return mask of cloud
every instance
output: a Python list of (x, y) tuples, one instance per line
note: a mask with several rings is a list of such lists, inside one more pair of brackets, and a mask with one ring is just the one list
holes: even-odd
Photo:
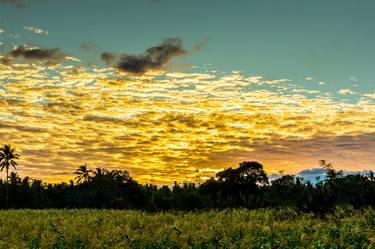
[[(324, 180), (325, 178), (325, 172), (323, 168), (312, 168), (314, 169), (309, 169), (303, 170), (297, 173), (296, 176), (300, 177), (311, 182), (312, 183), (316, 183), (318, 179), (320, 180)], [(349, 175), (354, 175), (358, 174), (365, 175), (369, 175), (371, 171), (372, 170), (343, 170), (342, 172), (344, 176)]]
[(0, 56), (0, 63), (6, 65), (12, 64), (11, 63), (13, 60), (11, 57), (7, 56)]
[(42, 128), (36, 127), (31, 127), (23, 125), (14, 125), (0, 124), (0, 128), (3, 129), (8, 128), (6, 129), (15, 130), (18, 132), (25, 132), (38, 133), (45, 132), (46, 130)]
[(204, 39), (199, 41), (194, 45), (193, 50), (197, 52), (202, 50), (205, 45), (208, 41), (210, 39), (206, 38)]
[(363, 96), (373, 99), (375, 99), (375, 92), (373, 93), (362, 94), (365, 95)]
[(296, 174), (297, 176), (309, 181), (313, 183), (317, 181), (317, 179), (321, 179), (322, 180), (324, 178), (325, 172), (323, 168), (312, 168), (314, 169), (309, 169), (303, 170)]
[(174, 38), (170, 38), (165, 40), (159, 45), (154, 47), (148, 48), (144, 54), (139, 55), (117, 54), (106, 52), (102, 53), (101, 59), (108, 65), (116, 68), (121, 71), (126, 72), (137, 74), (142, 74), (148, 71), (160, 70), (161, 69), (166, 69), (173, 57), (185, 55), (187, 52), (183, 47), (183, 43), (180, 39)]
[[(299, 172), (294, 175), (308, 181), (313, 184), (317, 183), (319, 181), (324, 181), (326, 176), (325, 171), (323, 168), (313, 168), (309, 169), (306, 169)], [(342, 170), (343, 176), (360, 174), (363, 175), (370, 175), (371, 170)], [(272, 181), (280, 178), (286, 174), (275, 173), (269, 175), (269, 179)]]
[[(370, 102), (363, 101), (353, 102), (342, 101), (335, 96), (318, 94), (312, 96), (305, 92), (292, 93), (296, 86), (294, 82), (281, 79), (264, 79), (259, 76), (248, 76), (239, 72), (223, 73), (209, 72), (201, 73), (200, 69), (190, 72), (175, 72), (156, 77), (146, 76), (122, 79), (113, 68), (80, 68), (75, 73), (71, 73), (73, 66), (65, 64), (54, 67), (41, 64), (18, 63), (11, 67), (0, 65), (0, 140), (14, 145), (19, 151), (34, 150), (22, 153), (20, 161), (20, 174), (41, 178), (48, 181), (68, 180), (72, 175), (52, 176), (51, 172), (73, 172), (78, 163), (86, 163), (91, 167), (101, 166), (112, 169), (128, 169), (137, 180), (143, 183), (149, 182), (171, 184), (175, 180), (179, 182), (194, 181), (199, 177), (210, 177), (223, 168), (236, 166), (240, 161), (251, 160), (262, 162), (268, 174), (277, 173), (281, 168), (287, 173), (296, 174), (305, 168), (315, 168), (320, 159), (325, 159), (342, 170), (361, 170), (374, 168), (375, 156), (372, 150), (375, 145), (375, 106)], [(364, 95), (354, 95), (357, 100)], [(284, 89), (282, 94), (278, 89)]]
[(291, 92), (300, 93), (315, 94), (321, 93), (320, 92), (319, 90), (315, 90), (299, 89), (293, 89), (293, 91)]
[[(324, 180), (325, 174), (324, 169), (322, 168), (311, 168), (313, 169), (309, 169), (303, 170), (294, 175), (310, 182), (311, 183), (316, 183), (318, 179), (320, 180)], [(286, 175), (283, 173), (275, 173), (269, 175), (269, 179), (272, 181), (276, 180)]]
[(0, 3), (5, 3), (10, 4), (16, 7), (17, 8), (24, 8), (25, 6), (24, 2), (21, 0), (0, 0)]
[(23, 26), (23, 28), (34, 33), (39, 34), (43, 34), (48, 35), (48, 31), (40, 28), (36, 28), (31, 26)]
[(86, 43), (82, 43), (80, 47), (83, 51), (87, 52), (91, 52), (95, 51), (96, 47), (94, 43), (90, 42), (84, 42)]
[(340, 89), (337, 93), (341, 94), (342, 95), (357, 94), (354, 92), (350, 89)]
[(27, 61), (38, 61), (43, 62), (47, 64), (56, 64), (60, 62), (65, 60), (67, 56), (68, 55), (63, 54), (59, 48), (46, 49), (38, 48), (33, 48), (25, 46), (19, 46), (13, 50), (8, 53), (8, 55), (1, 59), (4, 64), (9, 64), (14, 59), (21, 57), (25, 59)]

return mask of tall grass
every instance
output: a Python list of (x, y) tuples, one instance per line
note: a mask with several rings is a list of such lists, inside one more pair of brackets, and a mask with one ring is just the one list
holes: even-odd
[(324, 218), (316, 217), (312, 214), (302, 213), (289, 208), (273, 209), (261, 209), (250, 211), (243, 209), (196, 212), (179, 212), (149, 213), (137, 211), (93, 210), (88, 209), (80, 210), (18, 210), (0, 211), (0, 248), (53, 248), (57, 249), (70, 248), (196, 248), (353, 248), (375, 248), (375, 213), (372, 209), (354, 210), (349, 207), (342, 207)]

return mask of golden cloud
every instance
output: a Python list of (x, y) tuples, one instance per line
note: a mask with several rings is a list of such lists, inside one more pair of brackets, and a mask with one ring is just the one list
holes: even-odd
[(235, 71), (224, 76), (215, 72), (197, 73), (172, 73), (122, 78), (112, 69), (92, 68), (75, 68), (60, 65), (46, 66), (39, 64), (18, 64), (11, 67), (3, 65), (0, 74), (0, 141), (15, 145), (22, 156), (19, 171), (22, 175), (29, 175), (53, 182), (72, 179), (71, 173), (80, 165), (85, 163), (90, 167), (104, 167), (114, 169), (127, 169), (140, 182), (164, 183), (194, 181), (212, 176), (215, 172), (244, 160), (257, 160), (264, 162), (269, 173), (283, 169), (292, 173), (310, 167), (320, 159), (324, 158), (339, 162), (343, 168), (372, 167), (375, 157), (367, 147), (375, 145), (375, 107), (369, 95), (359, 96), (359, 100), (352, 103), (333, 99), (332, 94), (298, 88), (288, 79), (266, 80), (259, 76), (247, 77)]

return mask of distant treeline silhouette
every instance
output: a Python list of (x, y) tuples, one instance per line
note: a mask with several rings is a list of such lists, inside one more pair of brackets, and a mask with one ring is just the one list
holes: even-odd
[[(11, 172), (6, 181), (0, 180), (0, 208), (33, 208), (37, 209), (50, 208), (102, 208), (125, 209), (139, 209), (147, 211), (182, 210), (190, 211), (204, 209), (215, 209), (240, 207), (252, 209), (254, 208), (288, 206), (297, 208), (302, 211), (323, 214), (331, 210), (337, 205), (351, 205), (356, 208), (371, 206), (375, 205), (375, 178), (372, 172), (368, 175), (359, 174), (351, 175), (344, 175), (342, 171), (336, 171), (331, 164), (323, 160), (319, 161), (325, 172), (325, 178), (313, 184), (308, 181), (293, 175), (283, 175), (279, 178), (270, 182), (262, 164), (252, 161), (240, 163), (238, 168), (229, 168), (217, 173), (215, 178), (210, 179), (200, 184), (187, 183), (179, 184), (175, 183), (173, 187), (152, 185), (150, 184), (142, 185), (133, 179), (126, 170), (110, 170), (99, 168), (91, 170), (85, 165), (79, 167), (75, 173), (75, 182), (54, 184), (48, 184), (36, 179), (28, 177), (20, 178), (17, 173)], [(0, 151), (0, 164), (1, 170), (16, 166), (15, 160), (19, 157), (9, 145), (5, 145)]]

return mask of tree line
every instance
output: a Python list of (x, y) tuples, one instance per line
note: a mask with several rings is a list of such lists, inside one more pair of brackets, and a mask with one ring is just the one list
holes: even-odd
[(75, 172), (75, 180), (68, 183), (49, 184), (29, 177), (22, 178), (14, 171), (8, 173), (10, 169), (16, 169), (16, 161), (20, 157), (10, 145), (4, 145), (0, 150), (0, 163), (1, 171), (6, 170), (6, 181), (0, 180), (0, 208), (33, 208), (37, 209), (50, 208), (102, 208), (125, 209), (138, 209), (148, 211), (181, 210), (188, 211), (206, 209), (237, 208), (241, 207), (250, 209), (257, 208), (288, 206), (297, 208), (302, 211), (323, 214), (330, 211), (337, 205), (351, 205), (356, 208), (371, 206), (375, 205), (375, 178), (372, 172), (368, 175), (360, 174), (344, 175), (342, 171), (336, 171), (331, 164), (323, 160), (319, 164), (324, 168), (325, 178), (313, 183), (294, 175), (283, 175), (277, 179), (270, 181), (261, 163), (251, 161), (241, 162), (237, 168), (229, 168), (219, 172), (213, 177), (201, 184), (187, 183), (179, 184), (175, 183), (173, 187), (148, 184), (142, 185), (132, 178), (126, 170), (110, 170), (102, 168), (89, 169), (86, 165), (79, 166)]

